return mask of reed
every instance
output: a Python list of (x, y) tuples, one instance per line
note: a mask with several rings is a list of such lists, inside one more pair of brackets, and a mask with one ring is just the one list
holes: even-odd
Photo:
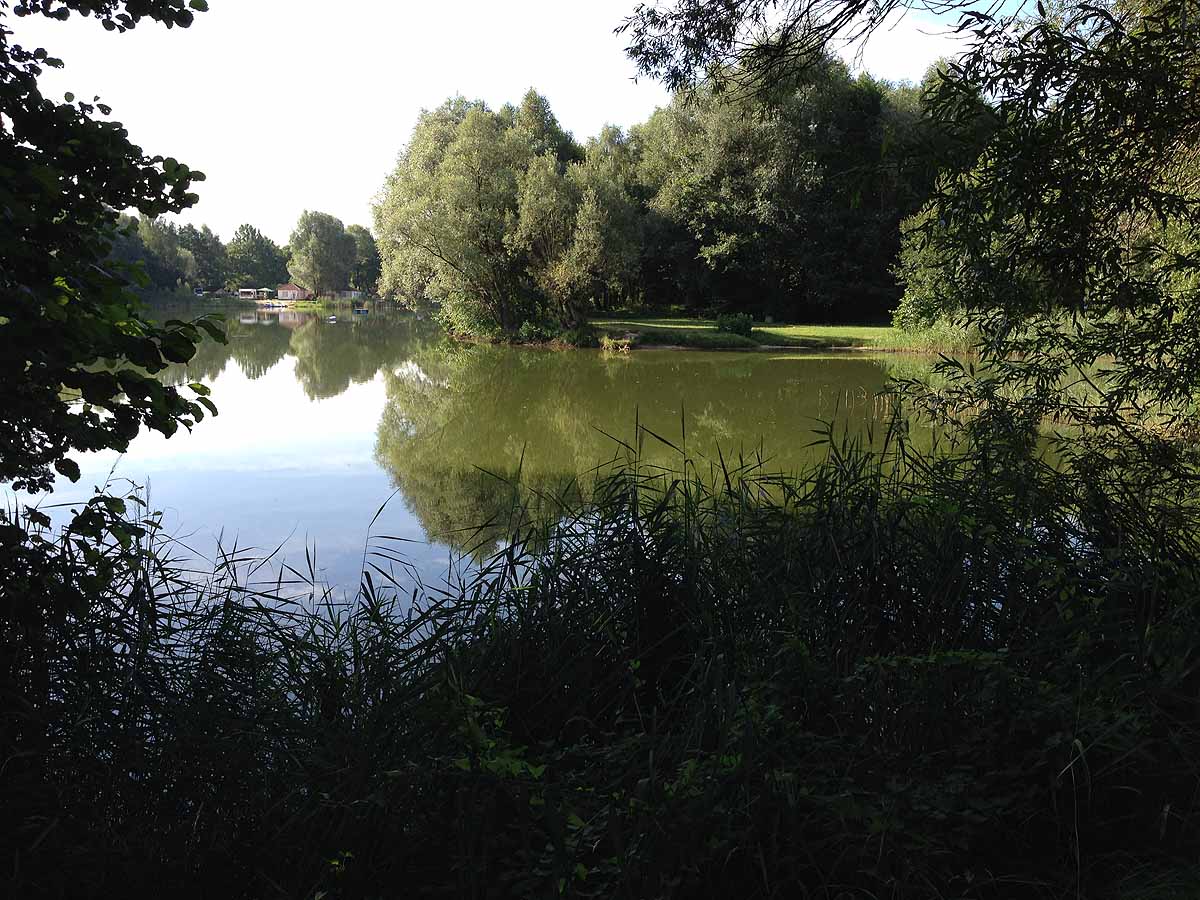
[[(431, 897), (1134, 897), (1196, 887), (1198, 738), (1197, 533), (1194, 507), (1165, 495), (1048, 466), (1018, 444), (961, 445), (935, 456), (913, 452), (901, 424), (858, 442), (825, 428), (826, 459), (802, 473), (778, 473), (766, 458), (708, 458), (639, 426), (586, 496), (517, 491), (501, 548), (460, 580), (431, 586), (412, 581), (399, 543), (371, 540), (358, 593), (341, 599), (316, 585), (315, 564), (289, 568), (234, 546), (198, 570), (151, 519), (134, 542), (90, 541), (109, 573), (87, 606), (4, 619), (0, 858), (12, 896)], [(643, 462), (644, 441), (662, 441), (679, 454), (668, 469)]]

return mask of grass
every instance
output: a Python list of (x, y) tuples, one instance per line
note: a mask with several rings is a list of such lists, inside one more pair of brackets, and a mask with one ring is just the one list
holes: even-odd
[(672, 472), (640, 462), (640, 446), (665, 439), (641, 429), (584, 506), (565, 496), (515, 499), (502, 548), (462, 583), (407, 588), (397, 539), (371, 538), (360, 592), (343, 601), (312, 587), (314, 560), (273, 580), (257, 554), (230, 547), (202, 578), (157, 551), (143, 556), (114, 541), (101, 552), (111, 576), (89, 603), (58, 610), (63, 596), (25, 591), (6, 619), (0, 651), (1, 873), (11, 896), (98, 896), (560, 898), (1044, 898), (1168, 897), (1192, 884), (1200, 833), (1194, 786), (1200, 763), (1198, 684), (1200, 559), (1194, 511), (1139, 491), (1135, 503), (1106, 477), (1074, 480), (1001, 442), (935, 459), (912, 455), (899, 429), (880, 453), (832, 436), (823, 464), (785, 478), (754, 459), (705, 461), (680, 454)]
[(356, 304), (362, 304), (369, 301), (360, 300), (356, 301), (348, 300), (338, 300), (327, 298), (321, 298), (310, 300), (284, 301), (271, 301), (278, 303), (288, 304), (288, 308), (298, 311), (320, 311), (332, 309), (351, 308)]
[(943, 333), (908, 333), (887, 325), (756, 324), (750, 337), (716, 331), (713, 320), (666, 317), (627, 317), (623, 318), (596, 318), (591, 321), (603, 333), (615, 338), (630, 334), (636, 335), (635, 346), (672, 346), (714, 350), (729, 349), (754, 349), (762, 347), (782, 347), (817, 350), (853, 349), (925, 352), (965, 350), (969, 344), (962, 335)]

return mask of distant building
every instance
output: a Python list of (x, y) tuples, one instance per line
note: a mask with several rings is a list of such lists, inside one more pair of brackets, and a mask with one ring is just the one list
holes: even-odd
[(358, 290), (342, 290), (334, 292), (334, 298), (338, 300), (361, 300), (364, 296), (363, 292)]
[(292, 283), (288, 283), (279, 285), (276, 290), (276, 295), (279, 300), (308, 300), (312, 298), (312, 292)]

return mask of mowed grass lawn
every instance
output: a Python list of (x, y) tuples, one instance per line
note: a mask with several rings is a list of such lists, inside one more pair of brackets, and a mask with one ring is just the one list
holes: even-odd
[(895, 349), (905, 344), (904, 335), (890, 326), (779, 324), (755, 323), (751, 338), (715, 330), (713, 320), (681, 318), (596, 318), (591, 321), (602, 333), (619, 338), (631, 333), (638, 335), (638, 343), (644, 345), (671, 345), (715, 349), (753, 348), (765, 346), (781, 346), (814, 349), (855, 348)]

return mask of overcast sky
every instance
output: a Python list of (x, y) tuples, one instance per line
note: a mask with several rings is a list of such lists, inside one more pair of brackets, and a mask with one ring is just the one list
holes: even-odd
[[(371, 203), (422, 108), (434, 107), (456, 92), (498, 107), (534, 87), (548, 98), (561, 123), (582, 140), (609, 122), (628, 128), (668, 100), (656, 82), (633, 82), (634, 68), (623, 54), (624, 40), (612, 31), (634, 7), (634, 0), (464, 0), (436, 3), (409, 3), (374, 0), (209, 0), (210, 8), (190, 29), (169, 31), (149, 21), (124, 35), (106, 33), (92, 18), (55, 23), (38, 18), (8, 19), (17, 44), (43, 47), (66, 62), (65, 70), (48, 72), (43, 83), (47, 94), (71, 92), (87, 100), (98, 93), (147, 153), (174, 156), (209, 176), (197, 189), (202, 200), (181, 219), (210, 225), (226, 241), (240, 222), (250, 222), (283, 244), (302, 209), (318, 209), (369, 228)], [(937, 23), (911, 15), (874, 37), (862, 54), (863, 67), (882, 79), (917, 81), (931, 61), (954, 50), (954, 42)]]

